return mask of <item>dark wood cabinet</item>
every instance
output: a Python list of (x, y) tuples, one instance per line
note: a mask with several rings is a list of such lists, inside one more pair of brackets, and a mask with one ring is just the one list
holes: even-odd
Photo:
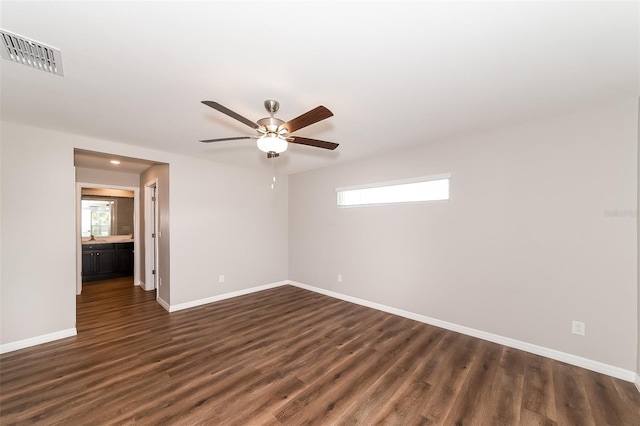
[(115, 261), (116, 265), (116, 272), (123, 273), (127, 273), (127, 275), (133, 274), (134, 262), (134, 243), (121, 243), (116, 245), (115, 255), (116, 257)]
[(101, 280), (131, 275), (133, 274), (133, 243), (106, 243), (104, 244), (84, 244), (82, 247), (82, 282)]
[(115, 271), (115, 249), (102, 249), (96, 251), (95, 256), (95, 270), (96, 274), (109, 274)]
[(95, 274), (95, 266), (93, 261), (94, 257), (93, 251), (84, 250), (83, 246), (82, 257), (82, 276), (84, 281), (85, 277)]

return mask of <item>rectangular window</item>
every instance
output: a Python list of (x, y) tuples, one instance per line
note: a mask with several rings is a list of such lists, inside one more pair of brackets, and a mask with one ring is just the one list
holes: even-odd
[(397, 203), (411, 203), (416, 202), (449, 200), (450, 174), (437, 175), (372, 184), (348, 187), (336, 188), (337, 196), (337, 205), (341, 207), (386, 204)]
[(81, 223), (82, 231), (82, 236), (86, 237), (91, 235), (96, 236), (107, 236), (111, 235), (111, 229), (114, 206), (114, 201), (104, 201), (93, 199), (84, 199), (81, 201), (82, 205), (82, 219)]

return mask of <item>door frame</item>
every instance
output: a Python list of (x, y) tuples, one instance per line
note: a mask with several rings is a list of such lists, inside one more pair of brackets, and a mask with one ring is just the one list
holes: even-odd
[(140, 250), (141, 244), (140, 235), (141, 237), (139, 214), (139, 197), (140, 187), (123, 186), (82, 182), (76, 182), (76, 294), (79, 295), (82, 291), (82, 255), (81, 228), (82, 206), (81, 202), (82, 192), (82, 188), (95, 188), (116, 189), (133, 191), (134, 195), (134, 231), (133, 235), (134, 239), (134, 285), (140, 285)]
[[(159, 261), (159, 246), (158, 242), (160, 237), (159, 230), (158, 199), (159, 195), (158, 178), (154, 178), (144, 184), (144, 213), (145, 225), (144, 229), (145, 259), (145, 276), (144, 289), (148, 291), (156, 289), (156, 300), (159, 296)], [(152, 195), (152, 188), (155, 188), (155, 202), (151, 199)], [(155, 268), (155, 275), (151, 272)], [(151, 236), (155, 233), (155, 239)], [(153, 227), (148, 225), (153, 223)]]

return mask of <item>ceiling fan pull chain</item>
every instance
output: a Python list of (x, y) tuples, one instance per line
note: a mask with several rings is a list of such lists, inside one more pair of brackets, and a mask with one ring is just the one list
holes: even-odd
[(271, 158), (272, 164), (272, 174), (273, 178), (272, 179), (271, 187), (272, 191), (274, 189), (274, 185), (276, 180), (275, 173), (275, 156)]

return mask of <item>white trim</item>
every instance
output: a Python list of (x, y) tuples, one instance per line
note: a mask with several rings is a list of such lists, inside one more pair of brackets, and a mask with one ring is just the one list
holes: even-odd
[(339, 187), (335, 189), (336, 192), (347, 191), (352, 190), (374, 188), (379, 187), (390, 186), (414, 183), (430, 181), (434, 180), (449, 179), (451, 178), (451, 173), (445, 173), (433, 175), (402, 179), (389, 181), (366, 184), (357, 185), (344, 187)]
[(156, 300), (158, 304), (159, 304), (168, 312), (172, 312), (171, 309), (170, 305), (168, 303), (158, 296), (157, 296)]
[(192, 301), (170, 306), (168, 310), (170, 312), (174, 312), (211, 303), (252, 293), (274, 288), (289, 284), (289, 281), (281, 281), (277, 282), (241, 290)]
[(81, 225), (81, 196), (82, 184), (76, 182), (75, 207), (76, 229), (76, 295), (80, 295), (82, 291), (82, 248)]
[(640, 392), (640, 374), (636, 374), (635, 377), (635, 385), (638, 391)]
[(0, 345), (0, 354), (2, 354), (49, 342), (65, 338), (76, 336), (77, 332), (76, 328), (72, 328), (34, 337), (18, 341)]
[(640, 389), (635, 372), (578, 356), (506, 337), (463, 326), (380, 304), (293, 281), (288, 284), (304, 289), (342, 300), (400, 316), (460, 333), (546, 357), (627, 381), (632, 382), (636, 381), (636, 386)]

